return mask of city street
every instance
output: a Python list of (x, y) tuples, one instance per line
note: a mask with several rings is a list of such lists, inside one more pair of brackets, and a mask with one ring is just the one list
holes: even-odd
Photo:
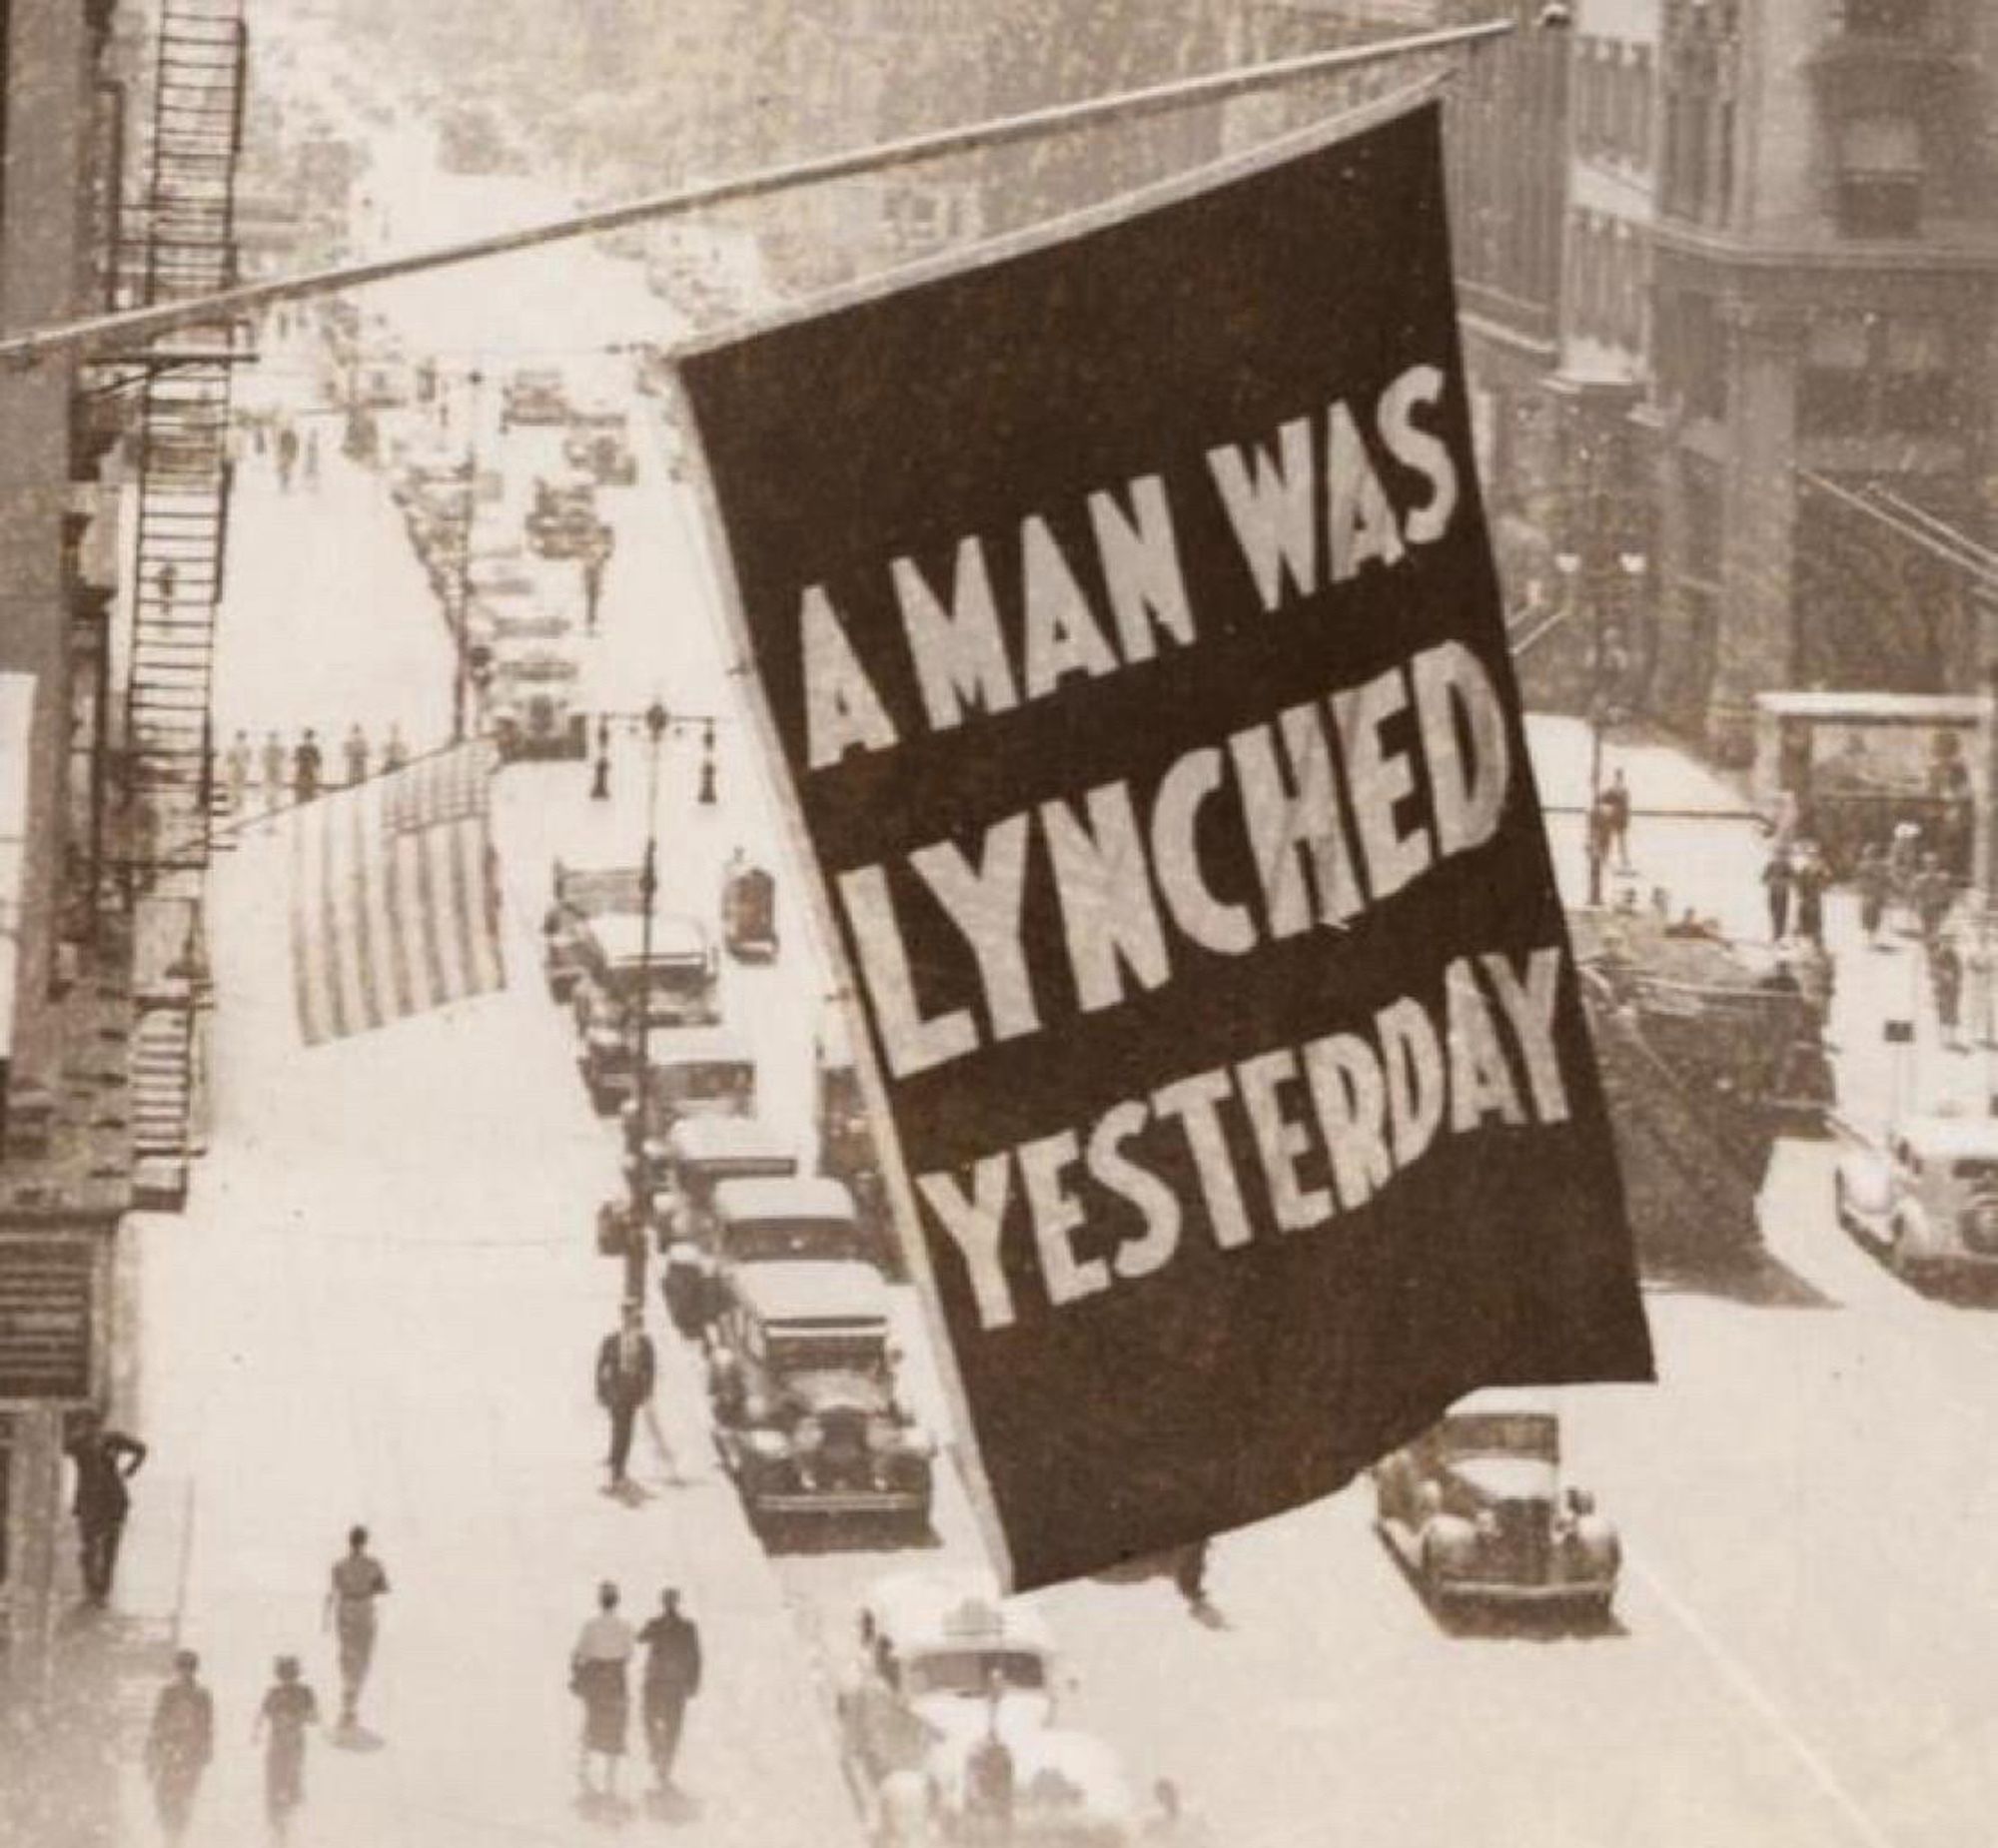
[[(633, 1504), (606, 1495), (589, 1364), (614, 1315), (621, 1274), (592, 1247), (594, 1208), (618, 1187), (616, 1129), (593, 1116), (574, 1072), (574, 1034), (539, 982), (538, 931), (552, 857), (640, 859), (648, 766), (636, 715), (654, 697), (680, 719), (659, 759), (660, 908), (716, 921), (721, 864), (740, 845), (777, 870), (781, 955), (765, 969), (723, 960), (723, 1015), (755, 1048), (759, 1112), (811, 1158), (814, 1036), (829, 992), (724, 646), (706, 540), (691, 490), (670, 476), (660, 404), (632, 394), (626, 344), (671, 330), (639, 267), (584, 244), (361, 295), (412, 356), (435, 356), (464, 417), (478, 367), (476, 449), (515, 500), (559, 456), (558, 432), (499, 430), (498, 383), (512, 366), (560, 365), (574, 389), (630, 402), (640, 474), (601, 498), (617, 535), (582, 703), (615, 714), (609, 800), (590, 799), (588, 763), (509, 765), (495, 789), (510, 983), (505, 993), (308, 1052), (293, 1029), (283, 854), (270, 825), (253, 823), (213, 871), (210, 912), (216, 987), (212, 1140), (185, 1217), (139, 1221), (134, 1284), (143, 1337), (124, 1417), (152, 1446), (117, 1602), (201, 1649), (222, 1722), (196, 1841), (261, 1839), (251, 1714), (277, 1652), (298, 1651), (326, 1706), (338, 1691), (319, 1599), (349, 1523), (367, 1522), (393, 1581), (366, 1715), (375, 1750), (315, 1742), (299, 1842), (321, 1848), (428, 1848), (584, 1840), (605, 1819), (577, 1812), (566, 1651), (605, 1576), (641, 1619), (664, 1584), (682, 1586), (710, 1656), (685, 1747), (683, 1796), (629, 1830), (716, 1848), (823, 1848), (858, 1839), (829, 1709), (860, 1599), (879, 1573), (978, 1557), (965, 1499), (946, 1467), (932, 1548), (762, 1552), (711, 1449), (695, 1356), (651, 1315), (665, 1367)], [(1622, 1531), (1625, 1579), (1607, 1631), (1446, 1627), (1375, 1535), (1368, 1485), (1216, 1544), (1213, 1624), (1194, 1619), (1168, 1579), (1075, 1583), (1035, 1595), (1076, 1678), (1064, 1712), (1117, 1749), (1139, 1789), (1170, 1775), (1230, 1848), (1356, 1843), (1462, 1848), (1468, 1837), (1510, 1848), (1984, 1848), (1998, 1796), (1998, 1305), (1909, 1287), (1834, 1225), (1830, 1141), (1782, 1145), (1762, 1210), (1771, 1278), (1649, 1292), (1659, 1385), (1562, 1392), (1564, 1466)], [(420, 750), (450, 733), (452, 644), (380, 472), (342, 459), (329, 417), (321, 481), (284, 490), (255, 457), (241, 471), (217, 699), (217, 735), (400, 730)], [(1761, 842), (1733, 790), (1665, 744), (1613, 739), (1636, 795), (1633, 880), (1750, 937), (1762, 930)], [(1879, 1027), (1914, 992), (1911, 949), (1865, 952), (1843, 895), (1833, 906), (1842, 1100), (1855, 1128), (1878, 1134), (1895, 1094), (1976, 1099), (1984, 1061), (1944, 1056), (1918, 996), (1919, 1044), (1898, 1076)], [(531, 217), (564, 203), (552, 183), (443, 176), (404, 129), (379, 204), (398, 245)], [(1571, 812), (1586, 800), (1586, 738), (1570, 721), (1534, 722), (1535, 763), (1547, 804)], [(244, 396), (309, 421), (319, 409), (311, 335), (294, 334)], [(897, 1309), (917, 1399), (943, 1421), (918, 1315), (905, 1290)], [(1582, 895), (1578, 818), (1551, 822), (1569, 898)], [(126, 1840), (151, 1840), (135, 1775)], [(717, 800), (698, 800), (710, 717)], [(385, 414), (390, 443), (423, 421), (415, 409)]]

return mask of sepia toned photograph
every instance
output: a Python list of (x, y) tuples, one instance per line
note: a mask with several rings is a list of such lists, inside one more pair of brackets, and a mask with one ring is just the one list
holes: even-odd
[(0, 1848), (1989, 1848), (1998, 1786), (1998, 5), (1963, 0), (0, 0)]

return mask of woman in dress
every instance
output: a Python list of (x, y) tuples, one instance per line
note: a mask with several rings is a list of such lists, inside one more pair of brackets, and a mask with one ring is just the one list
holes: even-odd
[[(626, 1748), (629, 1712), (627, 1670), (636, 1646), (633, 1628), (618, 1614), (619, 1593), (616, 1584), (606, 1581), (597, 1587), (598, 1612), (584, 1623), (570, 1657), (570, 1686), (583, 1703), (583, 1721), (578, 1760), (578, 1778), (584, 1793), (615, 1797), (617, 1765)], [(591, 1780), (591, 1757), (602, 1761), (602, 1781), (600, 1787)]]
[(303, 1681), (297, 1656), (280, 1656), (275, 1663), (276, 1682), (266, 1693), (258, 1715), (252, 1739), (265, 1741), (266, 1804), (273, 1840), (282, 1843), (286, 1838), (292, 1813), (302, 1802), (307, 1726), (318, 1723), (319, 1711), (315, 1691)]

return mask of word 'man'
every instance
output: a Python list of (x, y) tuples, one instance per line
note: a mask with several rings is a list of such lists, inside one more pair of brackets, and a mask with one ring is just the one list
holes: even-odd
[[(1017, 526), (1017, 608), (1002, 612), (983, 537), (971, 533), (958, 541), (947, 596), (905, 555), (887, 565), (892, 597), (924, 721), (935, 732), (1049, 696), (1076, 676), (1101, 678), (1197, 640), (1197, 618), (1182, 569), (1172, 503), (1160, 475), (1147, 474), (1086, 497), (1096, 573), (1078, 573), (1045, 516), (1029, 513)], [(1461, 496), (1456, 465), (1445, 443), (1417, 420), (1439, 403), (1446, 379), (1438, 367), (1418, 364), (1392, 380), (1372, 409), (1372, 427), (1380, 446), (1420, 486), (1420, 496), (1396, 508), (1350, 406), (1336, 400), (1321, 420), (1300, 417), (1283, 425), (1270, 445), (1217, 447), (1206, 454), (1208, 473), (1263, 609), (1273, 612), (1374, 565), (1389, 566), (1444, 535)], [(825, 585), (813, 583), (802, 590), (798, 610), (806, 762), (813, 772), (837, 763), (852, 751), (881, 751), (900, 743), (900, 732)]]

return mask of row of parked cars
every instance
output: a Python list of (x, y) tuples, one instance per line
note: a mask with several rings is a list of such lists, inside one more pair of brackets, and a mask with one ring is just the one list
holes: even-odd
[[(852, 1059), (836, 1027), (822, 1028), (815, 1053), (821, 1173), (805, 1174), (792, 1144), (758, 1115), (754, 1050), (723, 1021), (717, 943), (699, 917), (655, 910), (647, 924), (639, 870), (556, 863), (544, 929), (547, 987), (575, 1021), (578, 1069), (595, 1107), (623, 1124), (625, 1192), (597, 1213), (598, 1248), (619, 1255), (636, 1239), (656, 1249), (663, 1302), (673, 1327), (703, 1352), (714, 1440), (753, 1524), (767, 1535), (800, 1525), (872, 1535), (884, 1526), (928, 1531), (935, 1442), (913, 1413), (900, 1382), (889, 1283), (897, 1268)], [(774, 953), (774, 883), (760, 867), (735, 865), (723, 885), (721, 945), (742, 961)]]

